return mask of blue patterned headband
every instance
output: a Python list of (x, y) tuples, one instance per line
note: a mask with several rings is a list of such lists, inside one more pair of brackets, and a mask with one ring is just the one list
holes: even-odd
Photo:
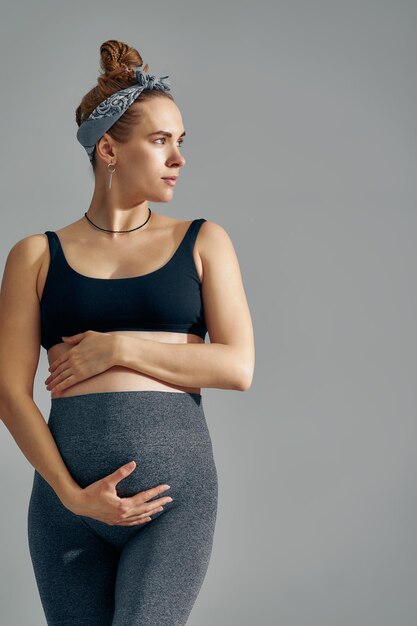
[(164, 91), (170, 91), (170, 85), (169, 81), (164, 82), (169, 76), (160, 77), (158, 80), (154, 75), (145, 74), (140, 68), (136, 68), (134, 71), (138, 83), (123, 89), (111, 95), (97, 106), (89, 116), (82, 123), (79, 127), (77, 133), (77, 139), (86, 150), (91, 163), (96, 143), (113, 124), (115, 124), (131, 104), (136, 100), (138, 95), (145, 89), (158, 89)]

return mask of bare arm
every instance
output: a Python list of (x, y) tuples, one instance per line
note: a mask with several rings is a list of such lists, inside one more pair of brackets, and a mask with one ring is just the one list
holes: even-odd
[(33, 399), (33, 385), (40, 354), (40, 305), (36, 286), (39, 272), (47, 245), (44, 237), (40, 235), (33, 235), (18, 241), (9, 252), (6, 262), (0, 292), (0, 417), (27, 459), (49, 484), (64, 504), (69, 495), (81, 490), (70, 474), (61, 456), (48, 426)]
[(206, 322), (211, 343), (171, 344), (122, 335), (118, 335), (115, 353), (115, 365), (121, 365), (174, 384), (195, 387), (210, 387), (241, 390), (247, 390), (252, 383), (255, 356), (254, 339), (250, 313), (244, 289), (238, 260), (231, 239), (223, 227), (214, 222), (208, 221), (202, 225), (197, 238), (198, 249), (203, 265), (202, 296)]

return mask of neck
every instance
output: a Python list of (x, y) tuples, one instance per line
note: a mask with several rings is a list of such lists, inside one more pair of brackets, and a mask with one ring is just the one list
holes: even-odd
[[(95, 225), (108, 230), (129, 230), (142, 225), (149, 218), (149, 209), (147, 200), (137, 203), (130, 203), (128, 198), (124, 197), (123, 199), (117, 198), (115, 193), (109, 193), (103, 194), (95, 192), (87, 212), (88, 217)], [(140, 230), (144, 230), (149, 227), (152, 217), (148, 221)]]

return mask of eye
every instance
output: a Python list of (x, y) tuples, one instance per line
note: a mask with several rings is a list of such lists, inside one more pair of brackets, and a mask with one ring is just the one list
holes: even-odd
[[(157, 139), (153, 142), (156, 142), (162, 140), (165, 142), (166, 138), (165, 137), (161, 137)], [(184, 142), (183, 138), (178, 140), (180, 146), (182, 146)]]

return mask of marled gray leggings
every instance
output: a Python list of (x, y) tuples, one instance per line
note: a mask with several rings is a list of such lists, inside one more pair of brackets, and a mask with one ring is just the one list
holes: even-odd
[(47, 482), (35, 471), (28, 512), (28, 534), (30, 553), (41, 600), (48, 626), (185, 626), (204, 579), (211, 555), (217, 511), (218, 485), (216, 467), (200, 394), (144, 390), (96, 393), (52, 398), (48, 424), (66, 465), (74, 479), (81, 487), (85, 487), (132, 460), (136, 460), (137, 468), (116, 486), (118, 496), (123, 497), (166, 483), (172, 488), (159, 496), (170, 495), (173, 499), (147, 523), (134, 526), (109, 525), (91, 518), (75, 515), (64, 506)]

